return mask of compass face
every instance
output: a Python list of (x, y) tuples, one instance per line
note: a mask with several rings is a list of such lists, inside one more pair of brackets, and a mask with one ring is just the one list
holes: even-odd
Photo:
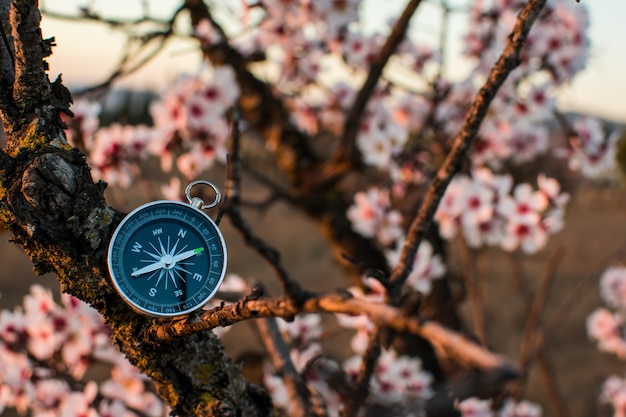
[(115, 287), (126, 302), (138, 312), (152, 316), (163, 317), (173, 317), (183, 315), (202, 307), (216, 292), (224, 277), (227, 258), (225, 243), (222, 234), (210, 217), (189, 204), (173, 201), (156, 201), (139, 207), (124, 218), (116, 230), (109, 245), (108, 258), (109, 270)]

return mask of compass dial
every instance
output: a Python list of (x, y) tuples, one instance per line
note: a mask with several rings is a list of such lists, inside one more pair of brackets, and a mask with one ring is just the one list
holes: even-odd
[(183, 315), (202, 307), (215, 293), (224, 277), (227, 253), (222, 234), (213, 221), (203, 212), (188, 204), (174, 201), (157, 201), (141, 206), (128, 215), (117, 228), (110, 243), (108, 257), (109, 270), (115, 287), (126, 302), (136, 310), (144, 314), (161, 317), (171, 317)]

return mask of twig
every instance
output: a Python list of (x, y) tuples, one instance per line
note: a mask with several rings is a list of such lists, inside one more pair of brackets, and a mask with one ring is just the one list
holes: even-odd
[(267, 318), (255, 321), (266, 349), (269, 359), (277, 373), (281, 376), (286, 386), (291, 402), (291, 410), (293, 417), (306, 417), (312, 415), (312, 407), (307, 384), (295, 368), (293, 363), (290, 358), (290, 352), (280, 332), (280, 330), (274, 318)]
[[(224, 38), (221, 42), (203, 47), (205, 58), (215, 66), (228, 66), (232, 68), (242, 92), (239, 101), (242, 117), (257, 131), (264, 137), (267, 143), (275, 149), (276, 159), (278, 165), (287, 175), (295, 192), (307, 192), (303, 179), (311, 177), (311, 170), (319, 164), (320, 160), (313, 148), (309, 137), (297, 128), (290, 119), (289, 114), (283, 101), (275, 95), (269, 85), (255, 77), (247, 68), (248, 59), (237, 50), (229, 44), (228, 38)], [(214, 22), (215, 29), (219, 31), (219, 25), (214, 19), (205, 1), (201, 0), (185, 0), (184, 7), (189, 11), (191, 23), (194, 28), (205, 19)]]
[(137, 19), (122, 19), (118, 18), (114, 19), (110, 18), (106, 18), (98, 14), (86, 11), (78, 15), (61, 13), (42, 7), (40, 12), (47, 17), (55, 19), (76, 22), (85, 21), (89, 21), (92, 23), (101, 23), (110, 26), (114, 28), (131, 26), (149, 22), (152, 23), (165, 25), (169, 24), (169, 21), (154, 18), (146, 16), (145, 15)]
[(151, 37), (150, 40), (153, 40), (159, 37), (163, 39), (158, 43), (156, 47), (132, 65), (127, 64), (137, 56), (141, 50), (146, 48), (149, 42), (149, 41), (140, 45), (139, 51), (131, 51), (130, 45), (132, 40), (129, 40), (126, 47), (126, 51), (122, 58), (118, 64), (116, 69), (111, 73), (107, 79), (95, 85), (89, 87), (76, 93), (78, 95), (84, 95), (108, 88), (118, 79), (124, 76), (130, 75), (143, 67), (159, 54), (165, 47), (169, 38), (173, 33), (171, 27), (169, 30), (157, 33), (156, 37)]
[(257, 299), (245, 298), (234, 304), (223, 305), (204, 312), (199, 319), (186, 317), (170, 322), (155, 322), (145, 330), (161, 340), (169, 340), (221, 326), (228, 326), (251, 318), (280, 317), (288, 319), (299, 313), (325, 312), (357, 315), (365, 314), (375, 325), (417, 335), (430, 341), (439, 354), (443, 354), (460, 365), (469, 368), (483, 370), (499, 370), (511, 377), (517, 374), (516, 368), (509, 360), (478, 345), (458, 332), (448, 329), (434, 321), (421, 322), (418, 318), (408, 316), (399, 308), (352, 297), (347, 293), (333, 292), (325, 294), (311, 294), (298, 308), (287, 296)]
[(553, 415), (556, 417), (566, 417), (570, 416), (567, 404), (556, 382), (555, 373), (547, 355), (543, 354), (537, 358), (539, 365), (539, 370), (545, 385), (547, 394), (551, 405)]
[[(528, 315), (524, 326), (524, 330), (520, 352), (519, 367), (521, 373), (517, 385), (514, 389), (512, 395), (519, 400), (523, 395), (533, 358), (536, 356), (539, 367), (542, 368), (542, 364), (549, 363), (547, 353), (542, 349), (536, 349), (541, 335), (541, 331), (539, 325), (544, 308), (548, 299), (549, 292), (556, 275), (556, 271), (564, 255), (563, 249), (559, 248), (552, 253), (545, 269), (534, 297), (534, 299), (527, 289), (525, 281), (520, 277), (521, 281), (518, 284), (518, 290), (524, 299), (528, 310)], [(553, 374), (544, 369), (541, 369), (544, 384), (551, 387), (553, 408), (558, 408), (553, 405), (562, 402), (558, 387)]]
[(377, 362), (381, 354), (380, 335), (380, 329), (376, 328), (371, 332), (366, 350), (363, 354), (358, 376), (351, 396), (347, 398), (346, 405), (343, 412), (342, 417), (356, 417), (361, 407), (369, 395), (369, 387), (371, 379), (374, 374)]
[(564, 251), (559, 248), (552, 253), (539, 284), (538, 288), (533, 299), (528, 289), (522, 275), (518, 274), (518, 290), (525, 299), (528, 310), (528, 316), (525, 324), (519, 361), (519, 366), (521, 373), (517, 385), (513, 390), (512, 395), (519, 400), (523, 394), (533, 359), (536, 355), (538, 367), (544, 384), (547, 390), (549, 400), (553, 413), (558, 417), (565, 417), (569, 415), (559, 388), (547, 354), (542, 348), (536, 346), (543, 346), (541, 340), (540, 319), (547, 301), (550, 288), (556, 276), (556, 271), (564, 255)]
[(527, 305), (529, 309), (522, 340), (522, 345), (519, 363), (520, 370), (522, 373), (520, 380), (520, 386), (525, 385), (525, 377), (527, 376), (532, 359), (532, 348), (536, 345), (535, 340), (536, 331), (539, 329), (541, 317), (548, 298), (549, 292), (556, 275), (556, 271), (564, 255), (564, 251), (560, 248), (552, 253), (539, 284), (532, 303), (528, 297)]
[(451, 179), (459, 170), (469, 151), (471, 144), (476, 136), (489, 107), (499, 88), (506, 79), (509, 73), (519, 65), (520, 59), (520, 53), (532, 25), (539, 15), (547, 0), (530, 0), (519, 13), (513, 30), (509, 37), (505, 48), (476, 97), (467, 114), (460, 132), (455, 137), (452, 148), (431, 184), (417, 215), (411, 225), (402, 249), (400, 260), (391, 273), (391, 284), (388, 289), (392, 300), (398, 300), (403, 285), (411, 270), (416, 252), (421, 242), (432, 222), (435, 211)]
[(223, 212), (230, 220), (233, 225), (242, 235), (247, 244), (266, 260), (273, 268), (281, 284), (286, 295), (298, 305), (306, 295), (306, 291), (292, 278), (281, 262), (280, 257), (280, 253), (257, 236), (253, 232), (243, 217), (240, 209), (241, 203), (241, 172), (240, 149), (240, 132), (238, 115), (236, 115), (233, 124), (227, 170), (226, 189), (226, 200), (227, 202), (223, 208)]
[(346, 160), (351, 161), (356, 158), (355, 144), (359, 129), (360, 121), (369, 100), (374, 91), (377, 84), (387, 63), (399, 45), (404, 39), (411, 19), (422, 0), (410, 0), (404, 10), (385, 42), (375, 60), (371, 65), (368, 75), (363, 85), (359, 91), (348, 113), (343, 127), (342, 144), (333, 158), (336, 161)]
[(449, 29), (450, 17), (452, 10), (447, 1), (443, 0), (441, 6), (443, 10), (442, 15), (441, 28), (439, 34), (439, 48), (440, 52), (439, 61), (439, 67), (437, 73), (435, 77), (435, 83), (441, 79), (445, 72), (446, 59), (447, 47), (447, 40)]
[(476, 268), (476, 252), (471, 250), (463, 239), (460, 239), (460, 253), (463, 265), (463, 277), (470, 305), (474, 330), (476, 336), (483, 346), (488, 346), (487, 327), (485, 318), (484, 303), (482, 291)]
[(594, 272), (587, 275), (568, 291), (567, 297), (558, 310), (552, 317), (552, 319), (546, 327), (546, 339), (554, 338), (560, 328), (562, 329), (565, 318), (571, 315), (573, 309), (580, 304), (582, 298), (590, 293), (591, 288), (597, 284), (597, 279), (607, 264), (619, 256), (623, 256), (626, 251), (626, 241), (624, 241), (613, 251), (599, 262), (598, 266)]
[(509, 253), (508, 257), (511, 263), (512, 272), (512, 276), (514, 283), (515, 288), (519, 293), (523, 295), (525, 304), (529, 307), (532, 302), (532, 297), (526, 283), (526, 280), (519, 256), (520, 256), (518, 252)]

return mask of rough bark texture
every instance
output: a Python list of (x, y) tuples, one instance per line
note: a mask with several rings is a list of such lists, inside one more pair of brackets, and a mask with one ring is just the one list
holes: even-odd
[(39, 27), (40, 18), (37, 1), (17, 0), (0, 17), (3, 28), (12, 27), (11, 41), (15, 52), (0, 54), (2, 73), (2, 117), (8, 141), (7, 148), (0, 153), (0, 218), (15, 240), (33, 260), (36, 272), (53, 272), (57, 274), (63, 290), (89, 303), (101, 312), (112, 328), (114, 341), (131, 361), (154, 380), (160, 393), (178, 415), (229, 416), (268, 416), (271, 412), (271, 403), (266, 393), (244, 379), (238, 367), (227, 359), (217, 338), (209, 331), (201, 331), (191, 335), (166, 341), (138, 336), (153, 322), (131, 311), (112, 289), (106, 268), (106, 249), (115, 226), (123, 217), (107, 205), (103, 196), (104, 183), (93, 183), (84, 155), (65, 144), (60, 113), (69, 107), (69, 94), (59, 82), (50, 83), (45, 72), (46, 43), (41, 38)]

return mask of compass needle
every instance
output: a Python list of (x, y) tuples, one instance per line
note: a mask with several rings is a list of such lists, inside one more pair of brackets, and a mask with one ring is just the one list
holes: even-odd
[(146, 273), (155, 271), (163, 267), (163, 262), (159, 261), (139, 269), (131, 273), (131, 276), (136, 277), (138, 276)]

